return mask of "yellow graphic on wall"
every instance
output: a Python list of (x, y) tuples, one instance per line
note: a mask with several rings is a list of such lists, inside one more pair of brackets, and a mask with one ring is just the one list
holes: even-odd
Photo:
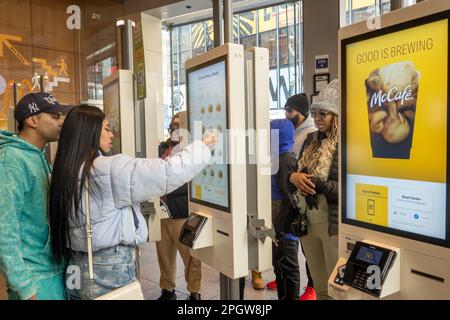
[(442, 183), (446, 183), (447, 147), (447, 95), (448, 85), (447, 81), (448, 59), (448, 20), (443, 20), (350, 44), (346, 47), (346, 106), (347, 174), (360, 175)]
[[(0, 105), (0, 130), (8, 129), (8, 122), (9, 114), (13, 111), (14, 103), (12, 98), (13, 94), (12, 86), (16, 81), (18, 85), (17, 99), (20, 99), (24, 95), (31, 92), (36, 92), (41, 90), (39, 75), (35, 72), (31, 79), (23, 79), (19, 81), (7, 80), (0, 74), (0, 94), (2, 103)], [(32, 61), (35, 65), (35, 70), (39, 69), (39, 64), (43, 72), (45, 91), (50, 92), (61, 83), (69, 83), (70, 81), (68, 70), (68, 66), (64, 58), (60, 58), (59, 63), (55, 63), (59, 67), (59, 71), (54, 70), (53, 66), (47, 62), (47, 59), (33, 57)], [(22, 42), (22, 37), (20, 36), (5, 34), (0, 34), (0, 59), (3, 58), (6, 53), (5, 47), (24, 65), (28, 66), (30, 63), (10, 41)]]
[(388, 225), (388, 188), (384, 186), (379, 186), (363, 184), (356, 184), (356, 219), (360, 221), (387, 227)]
[(4, 34), (0, 34), (0, 58), (3, 57), (4, 53), (4, 46), (5, 46), (10, 49), (10, 50), (17, 58), (20, 61), (25, 65), (30, 65), (30, 64), (23, 56), (9, 41), (9, 40), (22, 42), (22, 37), (11, 35)]
[(60, 62), (60, 63), (56, 64), (60, 67), (60, 69), (58, 73), (59, 76), (63, 76), (68, 77), (67, 68), (67, 64), (66, 64), (64, 59), (62, 58)]

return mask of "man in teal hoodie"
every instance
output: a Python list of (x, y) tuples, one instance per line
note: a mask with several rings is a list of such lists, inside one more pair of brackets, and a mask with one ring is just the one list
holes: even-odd
[(48, 193), (50, 181), (51, 168), (44, 154), (44, 148), (47, 143), (58, 140), (63, 121), (63, 114), (68, 111), (68, 107), (60, 105), (50, 93), (31, 93), (21, 99), (16, 107), (14, 114), (19, 124), (19, 134), (0, 130), (0, 272), (7, 280), (9, 299), (65, 299), (65, 292), (63, 266), (57, 265), (53, 259), (48, 219)]

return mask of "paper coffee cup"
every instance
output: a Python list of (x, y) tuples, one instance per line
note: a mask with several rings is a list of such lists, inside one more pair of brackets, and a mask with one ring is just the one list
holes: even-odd
[(384, 66), (371, 72), (365, 83), (366, 87), (368, 113), (369, 117), (369, 126), (372, 152), (373, 158), (409, 159), (411, 151), (413, 138), (415, 117), (418, 93), (418, 85), (420, 74), (415, 68), (414, 64), (409, 61), (405, 61)]

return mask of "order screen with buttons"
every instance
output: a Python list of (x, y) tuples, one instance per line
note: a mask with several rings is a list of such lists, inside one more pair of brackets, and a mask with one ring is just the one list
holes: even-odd
[(190, 182), (190, 191), (191, 201), (202, 203), (206, 205), (211, 205), (225, 211), (229, 211), (229, 168), (227, 162), (227, 139), (226, 135), (227, 123), (227, 84), (226, 59), (211, 62), (192, 70), (187, 70), (188, 90), (188, 110), (190, 134), (195, 138), (199, 138), (208, 130), (213, 130), (220, 136), (215, 148), (212, 154), (211, 162)]

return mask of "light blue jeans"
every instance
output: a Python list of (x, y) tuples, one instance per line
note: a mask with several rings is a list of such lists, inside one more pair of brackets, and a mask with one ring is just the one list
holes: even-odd
[[(68, 286), (67, 290), (70, 300), (92, 300), (109, 292), (133, 282), (136, 281), (136, 247), (132, 246), (118, 245), (117, 246), (100, 250), (93, 253), (93, 258), (94, 280), (89, 280), (88, 257), (87, 253), (83, 252), (72, 251), (69, 266), (77, 266), (80, 268), (81, 282), (80, 280), (81, 287), (73, 289)], [(74, 276), (66, 272), (66, 284), (70, 282), (69, 277)]]

